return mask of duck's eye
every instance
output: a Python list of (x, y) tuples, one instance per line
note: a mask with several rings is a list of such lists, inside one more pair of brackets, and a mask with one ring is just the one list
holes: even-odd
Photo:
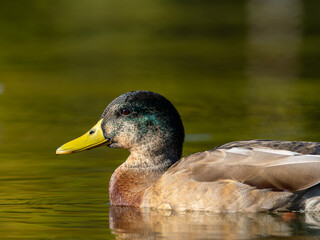
[(95, 130), (91, 129), (93, 130), (90, 130), (89, 134), (91, 135), (95, 133)]
[(125, 109), (121, 109), (121, 114), (124, 115), (129, 115), (131, 112), (131, 110), (127, 108), (123, 108)]

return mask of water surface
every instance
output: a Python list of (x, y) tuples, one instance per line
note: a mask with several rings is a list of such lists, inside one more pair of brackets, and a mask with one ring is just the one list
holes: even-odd
[(111, 173), (129, 156), (127, 151), (103, 148), (66, 156), (55, 156), (55, 149), (65, 142), (83, 134), (97, 121), (108, 103), (122, 93), (133, 90), (151, 90), (162, 94), (174, 103), (182, 117), (187, 135), (183, 155), (206, 150), (230, 141), (261, 138), (269, 139), (319, 141), (320, 129), (319, 121), (320, 113), (319, 34), (318, 1), (312, 1), (229, 1), (225, 3), (218, 1), (128, 1), (22, 1), (5, 2), (0, 9), (0, 74), (0, 239), (252, 239), (285, 237), (289, 239), (319, 239), (319, 214), (241, 214), (181, 213), (123, 208), (109, 208), (107, 186)]

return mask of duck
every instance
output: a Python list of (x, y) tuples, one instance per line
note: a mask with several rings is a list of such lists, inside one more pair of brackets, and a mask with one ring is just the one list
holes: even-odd
[(180, 115), (172, 103), (163, 96), (157, 93), (149, 91), (131, 91), (123, 94), (116, 98), (107, 106), (99, 120), (90, 130), (80, 137), (68, 142), (57, 149), (55, 154), (70, 154), (103, 146), (126, 149), (131, 153), (127, 159), (114, 171), (109, 182), (109, 197), (110, 205), (180, 211), (240, 212), (299, 211), (320, 211), (320, 143), (300, 141), (252, 140), (236, 141), (219, 146), (207, 151), (195, 153), (182, 158), (182, 151), (185, 134), (183, 125)]

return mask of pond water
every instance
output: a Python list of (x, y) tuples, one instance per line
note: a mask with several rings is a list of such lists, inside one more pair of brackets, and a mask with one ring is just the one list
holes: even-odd
[(112, 207), (108, 205), (107, 185), (112, 172), (129, 156), (127, 151), (102, 148), (66, 156), (56, 156), (55, 151), (60, 145), (82, 134), (96, 123), (107, 104), (122, 93), (134, 90), (150, 90), (165, 95), (177, 108), (185, 125), (186, 137), (183, 155), (206, 150), (230, 141), (261, 138), (266, 139), (320, 141), (320, 96), (319, 46), (320, 34), (318, 11), (320, 1), (230, 1), (226, 2), (216, 1), (113, 1), (91, 0), (23, 1), (18, 0), (3, 2), (0, 11), (0, 165), (0, 239), (261, 239), (274, 239), (285, 237), (289, 239), (320, 239), (320, 214), (285, 213), (231, 214), (215, 214), (203, 212), (180, 213), (142, 209)]

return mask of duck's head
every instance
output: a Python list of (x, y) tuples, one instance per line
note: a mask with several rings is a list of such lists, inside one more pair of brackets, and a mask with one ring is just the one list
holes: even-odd
[(112, 148), (122, 148), (127, 149), (138, 158), (149, 158), (166, 155), (173, 161), (180, 159), (182, 152), (182, 148), (184, 137), (184, 128), (180, 117), (174, 106), (165, 98), (157, 93), (146, 91), (136, 91), (123, 94), (111, 102), (104, 111), (98, 123), (86, 133), (82, 136), (65, 144), (56, 150), (56, 154), (66, 154), (78, 152), (98, 147), (107, 145)]

